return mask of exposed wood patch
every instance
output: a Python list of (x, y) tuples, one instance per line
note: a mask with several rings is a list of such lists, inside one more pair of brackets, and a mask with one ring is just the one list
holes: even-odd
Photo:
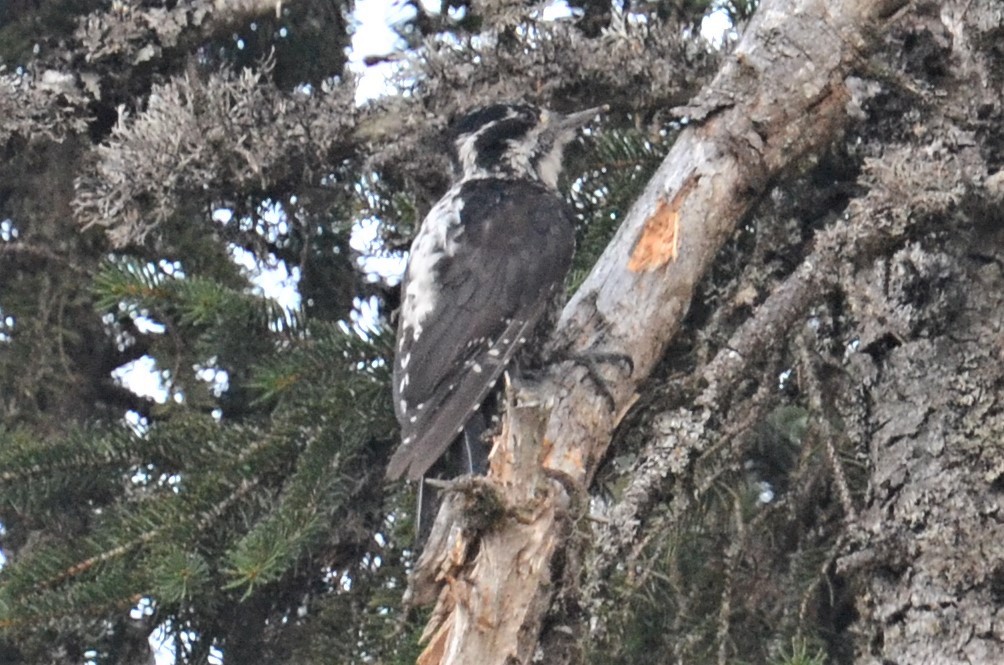
[(632, 272), (650, 271), (659, 268), (676, 259), (678, 254), (679, 239), (678, 228), (681, 209), (685, 200), (696, 187), (701, 176), (691, 172), (670, 203), (660, 197), (656, 210), (645, 222), (640, 236), (632, 251), (628, 266)]

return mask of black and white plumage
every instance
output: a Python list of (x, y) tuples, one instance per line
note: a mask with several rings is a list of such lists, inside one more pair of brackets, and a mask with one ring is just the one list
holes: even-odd
[(556, 191), (563, 150), (578, 129), (596, 115), (599, 108), (564, 116), (526, 104), (497, 104), (469, 113), (454, 126), (456, 156), (461, 177), (430, 211), (414, 241), (404, 278), (393, 378), (394, 406), (402, 431), (402, 442), (389, 463), (387, 477), (418, 479), (436, 462), (477, 410), (522, 344), (531, 336), (569, 268), (574, 248), (573, 213)]

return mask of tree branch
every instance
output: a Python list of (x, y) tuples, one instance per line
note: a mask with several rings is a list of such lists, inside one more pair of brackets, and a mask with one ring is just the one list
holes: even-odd
[[(454, 563), (434, 614), (439, 620), (436, 635), (420, 663), (528, 663), (540, 633), (542, 613), (533, 609), (546, 604), (553, 589), (548, 571), (561, 543), (563, 506), (588, 485), (611, 440), (612, 433), (683, 321), (698, 283), (738, 223), (778, 177), (831, 142), (843, 126), (852, 93), (844, 81), (888, 16), (902, 6), (905, 0), (847, 0), (827, 3), (820, 0), (768, 0), (759, 8), (740, 44), (714, 80), (683, 113), (694, 122), (682, 133), (580, 290), (565, 308), (556, 333), (557, 343), (582, 353), (611, 352), (628, 354), (635, 364), (631, 375), (611, 367), (605, 379), (616, 406), (612, 411), (581, 370), (566, 364), (552, 369), (554, 406), (548, 419), (519, 419), (508, 424), (513, 430), (496, 452), (489, 478), (519, 514), (532, 516), (531, 521), (510, 519), (496, 525), (479, 546), (463, 548), (473, 559)], [(508, 463), (504, 451), (539, 440), (541, 473)], [(536, 422), (538, 431), (519, 431)]]

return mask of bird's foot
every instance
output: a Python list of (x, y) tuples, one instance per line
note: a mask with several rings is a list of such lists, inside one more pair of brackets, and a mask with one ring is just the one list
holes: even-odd
[(596, 389), (604, 399), (610, 411), (616, 411), (616, 402), (606, 380), (599, 371), (600, 365), (618, 365), (623, 367), (629, 377), (634, 372), (634, 365), (633, 360), (629, 355), (622, 353), (602, 352), (573, 353), (567, 351), (556, 354), (555, 360), (572, 362), (584, 368), (588, 377)]

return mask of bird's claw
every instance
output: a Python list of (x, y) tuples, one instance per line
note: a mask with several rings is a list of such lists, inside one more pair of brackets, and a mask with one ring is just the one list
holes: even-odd
[(633, 373), (634, 369), (633, 359), (628, 354), (607, 352), (593, 352), (581, 354), (566, 354), (565, 359), (579, 365), (585, 369), (586, 373), (598, 392), (603, 398), (611, 412), (616, 411), (616, 402), (607, 382), (600, 373), (598, 369), (598, 364), (619, 364), (625, 367), (629, 376)]

